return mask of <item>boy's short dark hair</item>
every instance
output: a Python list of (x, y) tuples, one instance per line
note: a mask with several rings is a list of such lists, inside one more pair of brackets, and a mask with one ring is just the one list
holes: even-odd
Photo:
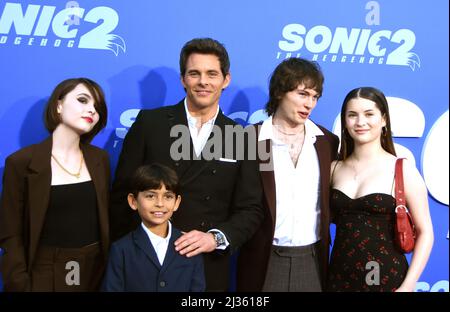
[(138, 168), (135, 172), (131, 179), (130, 184), (130, 193), (137, 197), (139, 192), (141, 192), (152, 189), (160, 190), (163, 184), (166, 189), (173, 192), (178, 196), (179, 194), (179, 182), (178, 177), (175, 171), (168, 167), (158, 163), (155, 163), (150, 165), (144, 165)]

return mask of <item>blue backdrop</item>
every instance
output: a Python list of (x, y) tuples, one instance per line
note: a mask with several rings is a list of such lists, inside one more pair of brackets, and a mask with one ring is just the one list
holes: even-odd
[(417, 286), (418, 291), (449, 291), (448, 198), (449, 175), (448, 118), (449, 91), (448, 0), (436, 0), (431, 2), (404, 0), (363, 1), (359, 0), (313, 1), (286, 0), (222, 1), (218, 2), (202, 0), (182, 1), (110, 0), (58, 1), (54, 0), (28, 1), (0, 0), (0, 174), (4, 173), (4, 159), (17, 149), (44, 139), (47, 135), (42, 122), (42, 112), (49, 95), (58, 82), (69, 77), (87, 76), (95, 80), (104, 88), (109, 109), (108, 127), (94, 139), (93, 143), (109, 151), (114, 170), (124, 137), (140, 108), (150, 108), (177, 103), (185, 95), (179, 80), (178, 57), (184, 43), (194, 37), (212, 37), (224, 43), (230, 54), (232, 82), (223, 95), (220, 105), (224, 113), (243, 124), (258, 122), (266, 117), (262, 110), (267, 99), (269, 75), (279, 62), (288, 56), (299, 56), (319, 61), (325, 75), (324, 94), (312, 115), (313, 120), (339, 133), (337, 120), (343, 98), (348, 91), (359, 86), (376, 86), (388, 96), (397, 151), (415, 161), (426, 182), (429, 192), (429, 203), (435, 231), (435, 243), (429, 262)]

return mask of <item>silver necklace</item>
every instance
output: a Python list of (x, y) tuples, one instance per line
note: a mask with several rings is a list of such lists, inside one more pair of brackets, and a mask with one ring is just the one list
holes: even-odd
[(354, 164), (352, 163), (349, 164), (351, 165), (353, 172), (353, 180), (356, 181), (358, 180), (358, 173)]
[(283, 132), (285, 131), (281, 130), (281, 126), (273, 126), (277, 129), (276, 130), (285, 135), (290, 136), (296, 136), (300, 134), (303, 134), (304, 130), (304, 129), (303, 127), (303, 131), (299, 131), (298, 133), (291, 133)]

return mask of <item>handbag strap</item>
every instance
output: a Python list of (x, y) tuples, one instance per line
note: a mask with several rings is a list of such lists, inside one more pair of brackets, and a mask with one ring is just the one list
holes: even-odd
[(403, 170), (403, 158), (399, 158), (396, 160), (395, 169), (395, 188), (396, 210), (398, 206), (403, 206), (406, 210), (406, 203), (404, 191)]

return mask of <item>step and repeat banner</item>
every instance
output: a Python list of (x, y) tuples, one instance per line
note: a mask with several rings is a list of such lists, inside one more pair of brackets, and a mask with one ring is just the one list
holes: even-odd
[(28, 1), (0, 0), (0, 175), (4, 174), (4, 159), (17, 149), (43, 140), (47, 135), (42, 119), (42, 113), (50, 93), (59, 82), (67, 78), (85, 76), (97, 81), (104, 89), (109, 110), (108, 127), (94, 139), (93, 144), (107, 149), (114, 170), (124, 137), (140, 109), (174, 104), (184, 97), (184, 91), (180, 83), (178, 62), (180, 50), (184, 43), (195, 37), (212, 37), (225, 44), (230, 56), (232, 81), (223, 94), (220, 105), (225, 114), (242, 124), (252, 124), (267, 118), (263, 110), (267, 100), (269, 76), (278, 63), (289, 57), (302, 57), (317, 61), (322, 67), (325, 77), (324, 93), (312, 115), (312, 119), (338, 134), (340, 108), (344, 97), (351, 89), (361, 86), (373, 86), (383, 91), (389, 100), (394, 138), (398, 153), (414, 160), (425, 180), (429, 193), (429, 202), (435, 233), (435, 242), (429, 262), (417, 285), (417, 291), (449, 291), (449, 190), (449, 33), (448, 0), (423, 1), (399, 0), (366, 1), (362, 0), (310, 1), (290, 0), (214, 1), (82, 0), (76, 1), (36, 0)]

